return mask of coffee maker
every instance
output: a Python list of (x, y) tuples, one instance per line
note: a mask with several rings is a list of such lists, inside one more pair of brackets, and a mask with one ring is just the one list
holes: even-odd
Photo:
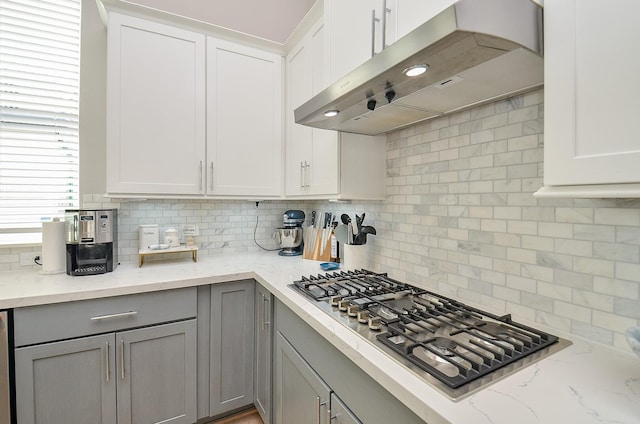
[(302, 255), (303, 249), (303, 232), (302, 225), (305, 219), (305, 215), (303, 211), (299, 210), (287, 210), (283, 216), (283, 226), (277, 229), (273, 236), (275, 242), (282, 249), (277, 253), (282, 256), (295, 256)]
[(117, 209), (85, 210), (65, 210), (66, 243), (66, 273), (73, 276), (102, 274), (113, 271), (117, 265)]

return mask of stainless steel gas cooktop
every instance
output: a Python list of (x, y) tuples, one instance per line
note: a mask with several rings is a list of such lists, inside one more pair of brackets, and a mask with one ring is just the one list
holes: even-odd
[(513, 321), (510, 315), (497, 316), (435, 293), (391, 279), (385, 274), (379, 274), (364, 270), (359, 270), (304, 277), (290, 286), (316, 301), (316, 305), (337, 320), (365, 338), (416, 373), (422, 378), (454, 400), (458, 400), (510, 374), (569, 345), (568, 341)]

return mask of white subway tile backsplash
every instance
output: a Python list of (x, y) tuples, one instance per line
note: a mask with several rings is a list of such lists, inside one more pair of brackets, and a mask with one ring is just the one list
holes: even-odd
[[(197, 222), (201, 230), (197, 240), (202, 256), (261, 249), (252, 242), (256, 219), (260, 220), (255, 237), (263, 247), (274, 248), (270, 235), (279, 224), (286, 209), (328, 210), (353, 214), (366, 211), (368, 224), (376, 227), (378, 235), (370, 238), (375, 270), (501, 314), (510, 313), (517, 319), (533, 321), (628, 351), (624, 334), (626, 328), (640, 322), (640, 200), (620, 199), (539, 199), (532, 195), (543, 184), (543, 89), (421, 123), (387, 135), (387, 200), (383, 202), (354, 202), (348, 205), (324, 202), (264, 201), (256, 208), (254, 202), (238, 201), (153, 200), (116, 202), (98, 195), (83, 196), (83, 207), (118, 207), (120, 214), (121, 261), (137, 261), (137, 226), (143, 223), (173, 224)], [(0, 249), (0, 270), (17, 269), (18, 255), (16, 249)]]
[(598, 224), (622, 226), (640, 226), (640, 210), (636, 209), (610, 208), (597, 208), (595, 211), (595, 223)]
[[(430, 134), (422, 139), (426, 152), (411, 170), (421, 174), (421, 183), (415, 187), (422, 193), (440, 195), (422, 198), (423, 205), (415, 205), (411, 213), (420, 214), (422, 225), (428, 226), (430, 236), (437, 239), (437, 248), (430, 247), (420, 254), (420, 262), (430, 269), (432, 279), (439, 279), (438, 288), (455, 297), (519, 316), (623, 349), (623, 326), (640, 323), (634, 315), (640, 295), (640, 201), (612, 199), (538, 199), (532, 195), (543, 183), (544, 136), (543, 129), (544, 94), (541, 89), (532, 92), (439, 119), (389, 134), (391, 158), (396, 158), (394, 146), (410, 135)], [(402, 220), (396, 212), (405, 200), (394, 196), (390, 201), (378, 206), (377, 224)], [(388, 161), (388, 175), (401, 175), (405, 169), (395, 161)], [(377, 250), (376, 261), (388, 265), (389, 250)], [(383, 232), (375, 241), (382, 246), (395, 237)], [(401, 269), (380, 268), (393, 274), (408, 275)], [(392, 188), (399, 181), (390, 180)], [(436, 127), (439, 139), (433, 138)]]

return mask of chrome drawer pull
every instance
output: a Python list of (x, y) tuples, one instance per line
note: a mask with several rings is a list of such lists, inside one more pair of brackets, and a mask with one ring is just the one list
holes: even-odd
[(109, 361), (110, 357), (109, 350), (109, 344), (107, 341), (106, 346), (106, 352), (105, 356), (106, 364), (106, 382), (109, 383), (110, 379), (110, 370)]
[(91, 317), (92, 322), (93, 321), (98, 321), (108, 319), (125, 317), (137, 315), (138, 311), (130, 311), (128, 312), (118, 313)]

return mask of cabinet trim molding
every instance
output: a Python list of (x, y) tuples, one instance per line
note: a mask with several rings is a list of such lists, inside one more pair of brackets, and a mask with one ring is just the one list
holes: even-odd
[(544, 186), (534, 193), (534, 196), (540, 198), (640, 198), (640, 183), (632, 183), (628, 184), (613, 184), (591, 185), (554, 186)]

